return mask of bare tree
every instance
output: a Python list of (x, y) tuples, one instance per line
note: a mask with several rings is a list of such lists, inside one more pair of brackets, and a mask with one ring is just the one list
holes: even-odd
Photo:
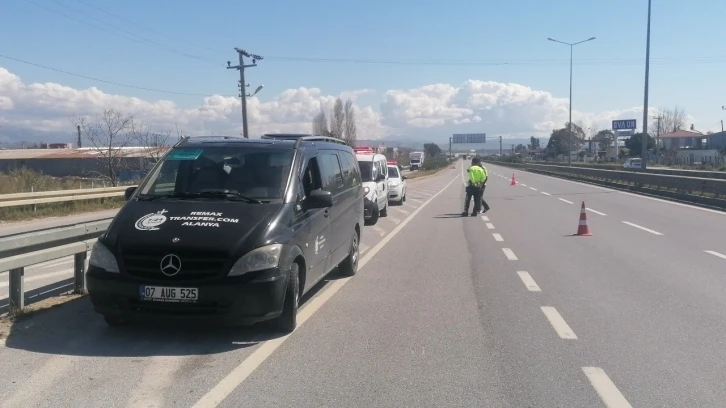
[(83, 116), (71, 120), (75, 126), (80, 126), (82, 137), (90, 143), (92, 149), (96, 152), (101, 163), (102, 171), (96, 172), (99, 176), (107, 179), (113, 186), (117, 186), (119, 181), (119, 171), (127, 167), (123, 148), (128, 146), (132, 143), (134, 125), (133, 116), (127, 116), (120, 112), (111, 109), (104, 110), (102, 114), (96, 116), (95, 121)]
[(313, 129), (313, 134), (318, 135), (326, 136), (330, 135), (330, 131), (328, 129), (328, 125), (326, 116), (325, 112), (321, 110), (318, 114), (314, 117), (312, 125)]
[(331, 135), (337, 138), (344, 138), (344, 127), (345, 119), (343, 103), (341, 99), (337, 98), (331, 113), (330, 122), (330, 131)]
[(162, 133), (154, 132), (150, 126), (145, 125), (132, 122), (130, 132), (132, 140), (142, 149), (144, 156), (141, 163), (140, 170), (145, 171), (150, 169), (162, 158), (169, 146), (172, 139), (170, 131)]
[(349, 146), (355, 146), (357, 138), (357, 130), (355, 118), (355, 111), (354, 106), (352, 100), (348, 99), (345, 104), (344, 109), (344, 139)]
[[(655, 131), (660, 130), (660, 133), (668, 133), (682, 130), (686, 125), (686, 112), (681, 108), (676, 106), (672, 109), (664, 108), (659, 110), (660, 112), (658, 116), (652, 119), (653, 121), (649, 128)], [(658, 119), (660, 119), (660, 123), (658, 123)]]

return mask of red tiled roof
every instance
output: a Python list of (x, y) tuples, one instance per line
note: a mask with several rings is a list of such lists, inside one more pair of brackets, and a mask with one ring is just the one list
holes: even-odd
[(699, 132), (690, 131), (684, 130), (677, 130), (679, 131), (666, 133), (660, 135), (661, 138), (695, 138), (704, 137), (707, 136)]

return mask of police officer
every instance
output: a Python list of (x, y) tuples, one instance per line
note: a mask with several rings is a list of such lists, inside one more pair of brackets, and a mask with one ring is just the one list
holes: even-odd
[[(469, 204), (471, 199), (474, 198), (474, 208), (471, 216), (476, 216), (481, 211), (483, 190), (485, 184), (487, 180), (487, 174), (485, 169), (481, 165), (481, 160), (477, 157), (472, 158), (472, 165), (467, 171), (469, 174), (469, 182), (466, 188), (466, 194), (464, 210), (461, 215), (466, 217), (468, 214)], [(485, 211), (489, 209), (485, 202)]]
[(484, 199), (483, 195), (486, 188), (486, 184), (488, 180), (488, 171), (484, 165), (483, 165), (480, 160), (479, 165), (483, 170), (484, 172), (484, 178), (483, 185), (481, 191), (481, 204), (483, 209), (482, 213), (486, 213), (490, 208), (488, 204)]

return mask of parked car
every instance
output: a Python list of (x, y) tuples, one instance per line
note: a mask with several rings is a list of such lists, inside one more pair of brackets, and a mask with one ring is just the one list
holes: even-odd
[(401, 173), (398, 165), (388, 165), (388, 182), (389, 192), (388, 196), (389, 202), (394, 202), (400, 205), (406, 201), (406, 183), (407, 177)]
[(623, 167), (626, 168), (641, 168), (642, 166), (642, 162), (641, 158), (629, 158), (624, 162)]
[(372, 152), (358, 151), (356, 157), (360, 168), (361, 178), (365, 194), (365, 205), (364, 210), (365, 218), (370, 225), (376, 224), (379, 217), (383, 217), (387, 216), (388, 204), (388, 167), (386, 163), (386, 158), (384, 155)]
[(93, 307), (111, 326), (134, 321), (165, 321), (247, 324), (271, 320), (280, 331), (292, 332), (297, 324), (296, 317), (300, 298), (337, 266), (344, 275), (355, 276), (358, 266), (360, 234), (364, 222), (363, 205), (364, 195), (360, 171), (353, 150), (340, 139), (307, 135), (266, 135), (259, 139), (208, 137), (183, 139), (160, 160), (139, 185), (126, 190), (127, 202), (92, 249), (87, 276), (87, 287)]

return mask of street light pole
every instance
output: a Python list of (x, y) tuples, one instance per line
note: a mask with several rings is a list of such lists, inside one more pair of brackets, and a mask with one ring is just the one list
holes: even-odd
[(547, 40), (570, 46), (570, 63), (569, 86), (569, 109), (568, 132), (569, 136), (568, 147), (568, 165), (571, 166), (571, 154), (573, 142), (572, 121), (572, 92), (573, 70), (573, 52), (574, 46), (586, 42), (591, 41), (596, 39), (596, 37), (592, 37), (588, 39), (574, 43), (568, 43), (551, 38)]
[(649, 69), (650, 47), (651, 5), (651, 0), (648, 0), (647, 32), (646, 47), (645, 72), (644, 97), (643, 130), (641, 148), (641, 169), (647, 169), (647, 161), (648, 129), (648, 125), (649, 81)]

